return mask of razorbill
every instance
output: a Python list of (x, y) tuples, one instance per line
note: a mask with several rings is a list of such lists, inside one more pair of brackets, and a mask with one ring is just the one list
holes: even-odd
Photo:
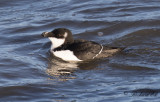
[(81, 61), (94, 59), (108, 57), (113, 55), (118, 52), (119, 52), (124, 49), (123, 48), (113, 47), (108, 47), (104, 45), (102, 45), (92, 41), (82, 40), (74, 40), (72, 34), (72, 33), (69, 29), (63, 28), (57, 28), (50, 32), (43, 32), (42, 35), (44, 37), (48, 37), (51, 41), (51, 47), (50, 51), (53, 55), (66, 61)]

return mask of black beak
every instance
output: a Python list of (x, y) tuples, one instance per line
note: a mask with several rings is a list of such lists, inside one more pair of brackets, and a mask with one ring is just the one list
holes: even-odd
[(52, 37), (53, 35), (53, 33), (51, 32), (43, 32), (41, 35), (44, 37)]
[(40, 35), (43, 37), (45, 37), (45, 32), (44, 32)]

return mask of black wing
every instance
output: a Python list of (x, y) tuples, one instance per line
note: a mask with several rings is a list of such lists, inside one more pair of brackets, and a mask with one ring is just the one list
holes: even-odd
[(101, 49), (101, 45), (95, 42), (82, 40), (79, 40), (75, 41), (72, 45), (71, 43), (68, 47), (67, 45), (67, 49), (72, 50), (70, 51), (74, 51), (73, 52), (80, 60), (84, 60), (93, 59), (94, 55), (95, 57), (97, 53), (98, 54)]

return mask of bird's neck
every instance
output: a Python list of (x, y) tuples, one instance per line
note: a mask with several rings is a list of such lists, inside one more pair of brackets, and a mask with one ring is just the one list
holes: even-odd
[(66, 50), (66, 49), (68, 45), (62, 44), (64, 45), (62, 45), (58, 47), (54, 47), (52, 44), (51, 46), (51, 50), (50, 48), (51, 52), (53, 51), (54, 52), (62, 50)]
[(51, 52), (54, 51), (55, 48), (52, 43), (50, 50)]
[(50, 50), (52, 51), (57, 48), (63, 45), (65, 41), (65, 39), (61, 39), (53, 38), (49, 38), (51, 41), (51, 49)]

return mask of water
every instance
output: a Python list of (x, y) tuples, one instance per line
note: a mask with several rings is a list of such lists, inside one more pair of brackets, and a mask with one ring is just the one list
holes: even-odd
[[(34, 102), (148, 102), (159, 102), (160, 94), (159, 96), (160, 89), (159, 85), (160, 79), (160, 34), (160, 4), (159, 6), (160, 1), (156, 0), (106, 0), (91, 1), (87, 0), (28, 0), (0, 0), (0, 42), (0, 98), (1, 102), (27, 102), (25, 101)], [(81, 38), (94, 41), (111, 46), (127, 47), (128, 52), (123, 52), (109, 58), (80, 63), (67, 63), (55, 58), (51, 57), (49, 53), (48, 53), (50, 46), (49, 40), (41, 37), (40, 34), (45, 31), (51, 31), (53, 28), (64, 27), (72, 30), (75, 38)]]

